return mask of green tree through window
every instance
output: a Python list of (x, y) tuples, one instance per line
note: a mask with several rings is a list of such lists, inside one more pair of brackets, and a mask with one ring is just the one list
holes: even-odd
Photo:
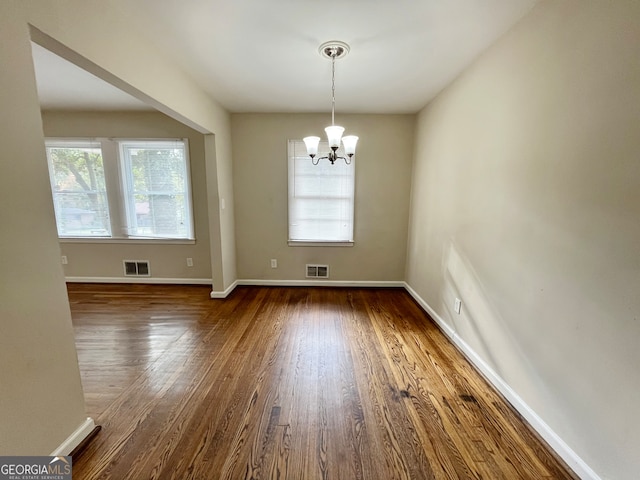
[(63, 236), (107, 236), (111, 234), (102, 152), (99, 144), (75, 144), (75, 145), (51, 147), (47, 148), (52, 176), (52, 184), (59, 234)]

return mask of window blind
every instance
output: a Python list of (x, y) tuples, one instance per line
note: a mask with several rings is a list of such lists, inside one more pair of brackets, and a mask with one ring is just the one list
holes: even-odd
[[(332, 164), (327, 160), (320, 160), (318, 165), (313, 165), (302, 140), (289, 140), (288, 145), (289, 156), (288, 167), (289, 186), (288, 199), (289, 221), (289, 242), (353, 242), (355, 160), (349, 166), (341, 159)], [(319, 144), (319, 152), (329, 152), (329, 147), (325, 140)], [(341, 147), (338, 151), (339, 156), (344, 154)]]

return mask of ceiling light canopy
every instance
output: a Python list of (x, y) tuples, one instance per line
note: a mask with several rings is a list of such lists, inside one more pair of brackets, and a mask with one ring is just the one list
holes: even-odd
[[(308, 136), (303, 139), (306, 146), (308, 155), (310, 156), (314, 165), (318, 164), (321, 159), (328, 159), (333, 165), (337, 159), (342, 159), (349, 165), (355, 153), (358, 137), (353, 135), (342, 137), (344, 131), (344, 127), (335, 125), (335, 61), (340, 58), (346, 56), (350, 49), (347, 43), (337, 41), (328, 41), (319, 46), (319, 53), (324, 57), (332, 60), (332, 122), (331, 126), (325, 128), (325, 130), (331, 151), (326, 155), (321, 157), (315, 158), (318, 153), (318, 148), (321, 137), (315, 136)], [(338, 156), (336, 152), (340, 146), (342, 140), (346, 157)]]

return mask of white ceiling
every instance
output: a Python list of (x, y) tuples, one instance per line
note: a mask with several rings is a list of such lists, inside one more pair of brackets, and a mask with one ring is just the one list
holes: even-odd
[[(153, 0), (114, 0), (109, 4), (119, 9), (123, 16), (154, 44), (165, 51), (207, 92), (231, 112), (294, 112), (329, 111), (331, 103), (331, 62), (318, 54), (318, 45), (329, 40), (341, 40), (350, 44), (351, 52), (336, 63), (336, 112), (355, 113), (413, 113), (421, 109), (490, 45), (530, 10), (538, 0)], [(38, 47), (34, 52), (39, 91), (44, 108), (140, 109), (142, 104), (127, 95), (97, 86), (96, 77), (78, 71), (64, 61)]]

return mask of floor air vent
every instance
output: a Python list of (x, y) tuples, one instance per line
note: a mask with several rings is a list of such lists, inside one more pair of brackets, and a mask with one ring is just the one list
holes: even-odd
[(329, 278), (329, 269), (328, 265), (316, 265), (306, 264), (306, 278)]
[(136, 260), (138, 261), (130, 260), (123, 260), (124, 268), (124, 272), (125, 276), (138, 276), (149, 277), (150, 273), (149, 262), (145, 260)]

